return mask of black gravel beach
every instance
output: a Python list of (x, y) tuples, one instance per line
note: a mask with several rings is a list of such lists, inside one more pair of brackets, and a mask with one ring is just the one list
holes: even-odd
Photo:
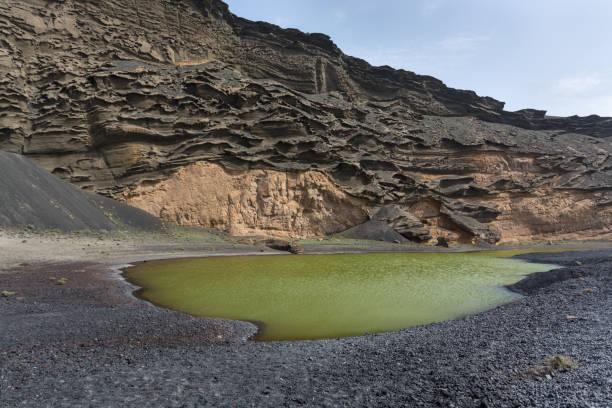
[[(529, 261), (560, 264), (564, 268), (530, 276), (512, 288), (527, 295), (518, 301), (481, 313), (450, 321), (405, 329), (397, 332), (330, 340), (264, 343), (249, 341), (257, 327), (245, 322), (199, 318), (155, 307), (130, 295), (133, 288), (101, 263), (63, 263), (21, 266), (0, 273), (0, 288), (17, 293), (0, 299), (0, 407), (91, 407), (299, 406), (433, 406), (466, 407), (612, 407), (612, 250), (590, 251), (521, 255)], [(543, 371), (542, 363), (553, 356), (566, 356), (576, 364), (567, 370)], [(67, 278), (64, 285), (55, 282), (61, 277)]]

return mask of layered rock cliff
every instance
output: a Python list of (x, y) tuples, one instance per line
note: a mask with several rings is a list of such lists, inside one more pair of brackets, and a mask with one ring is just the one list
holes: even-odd
[[(24, 154), (55, 174), (83, 188), (130, 202), (175, 222), (218, 227), (228, 231), (288, 236), (322, 235), (351, 227), (392, 203), (406, 216), (390, 223), (412, 239), (446, 237), (451, 240), (496, 242), (563, 237), (579, 238), (610, 237), (612, 225), (612, 119), (597, 117), (548, 118), (542, 110), (504, 111), (502, 102), (470, 92), (448, 88), (437, 79), (387, 67), (372, 67), (364, 61), (346, 55), (324, 34), (308, 34), (235, 17), (220, 0), (134, 0), (130, 2), (78, 0), (0, 0), (0, 149)], [(261, 196), (261, 187), (274, 190)]]

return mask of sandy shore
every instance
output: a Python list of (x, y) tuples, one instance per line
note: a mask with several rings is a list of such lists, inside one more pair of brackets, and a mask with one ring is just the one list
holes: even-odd
[[(89, 232), (63, 233), (0, 229), (0, 273), (24, 263), (37, 264), (64, 262), (90, 262), (111, 265), (148, 260), (180, 257), (232, 255), (237, 254), (286, 254), (264, 246), (247, 244), (247, 240), (236, 238), (212, 231), (193, 228), (178, 228), (165, 232)], [(480, 247), (465, 245), (456, 245), (449, 248), (443, 248), (409, 243), (403, 244), (375, 241), (366, 241), (332, 238), (321, 240), (305, 240), (300, 242), (306, 253), (349, 253), (415, 251), (458, 251), (520, 249), (567, 249), (588, 250), (609, 248), (612, 244), (606, 241), (589, 241), (585, 242), (573, 241), (539, 242), (527, 244)]]
[[(264, 343), (247, 341), (257, 328), (250, 323), (217, 319), (201, 319), (153, 306), (130, 295), (133, 288), (109, 267), (143, 259), (247, 253), (275, 253), (270, 249), (242, 244), (229, 238), (184, 231), (171, 235), (139, 234), (80, 234), (76, 236), (3, 231), (0, 235), (0, 289), (16, 293), (0, 299), (0, 406), (298, 406), (554, 406), (583, 406), (604, 407), (612, 405), (612, 360), (609, 343), (612, 336), (612, 250), (526, 255), (527, 259), (566, 266), (566, 268), (525, 280), (519, 288), (528, 295), (523, 299), (483, 313), (446, 322), (410, 328), (396, 332), (333, 340)], [(545, 377), (534, 376), (528, 372), (549, 356), (566, 354), (579, 363), (575, 369)], [(304, 245), (311, 251), (359, 251), (351, 243), (329, 241)], [(578, 244), (579, 247), (606, 247), (607, 243)], [(58, 278), (67, 278), (64, 285), (56, 283)], [(390, 250), (382, 244), (375, 250)]]
[(63, 262), (78, 262), (83, 261), (111, 265), (144, 260), (191, 256), (200, 256), (257, 253), (285, 253), (270, 249), (264, 246), (255, 246), (242, 243), (237, 239), (196, 229), (178, 229), (161, 233), (149, 232), (104, 232), (100, 233), (88, 232), (65, 234), (46, 232), (12, 231), (8, 230), (0, 231), (0, 271), (12, 268), (22, 263), (37, 264)]

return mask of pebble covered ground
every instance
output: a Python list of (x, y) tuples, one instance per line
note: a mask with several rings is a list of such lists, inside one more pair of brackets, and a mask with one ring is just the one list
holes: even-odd
[[(248, 341), (256, 327), (249, 323), (216, 319), (201, 319), (155, 307), (130, 295), (131, 288), (97, 263), (26, 265), (0, 273), (0, 289), (16, 294), (0, 297), (0, 407), (113, 407), (128, 406), (153, 407), (240, 406), (396, 406), (495, 407), (612, 407), (612, 250), (522, 255), (529, 260), (565, 265), (564, 269), (529, 278), (514, 288), (528, 295), (511, 304), (459, 319), (386, 333), (331, 340), (265, 343)], [(541, 362), (557, 354), (569, 357), (577, 365), (567, 371), (541, 372)], [(64, 285), (56, 281), (65, 277)]]

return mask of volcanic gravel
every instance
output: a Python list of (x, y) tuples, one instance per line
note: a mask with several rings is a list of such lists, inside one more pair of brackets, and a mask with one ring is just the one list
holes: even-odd
[[(16, 295), (0, 299), (0, 406), (98, 407), (293, 406), (396, 406), (499, 407), (612, 407), (612, 250), (597, 251), (522, 255), (523, 259), (563, 265), (567, 268), (531, 276), (513, 287), (528, 295), (515, 302), (481, 313), (450, 321), (405, 329), (397, 332), (330, 340), (262, 343), (245, 340), (254, 333), (254, 326), (244, 322), (197, 318), (152, 306), (129, 295), (133, 288), (96, 264), (27, 266), (0, 275), (0, 290), (16, 291)], [(554, 355), (567, 355), (579, 364), (575, 369), (539, 378), (529, 372), (543, 360)], [(67, 277), (66, 285), (57, 285), (50, 277)]]

